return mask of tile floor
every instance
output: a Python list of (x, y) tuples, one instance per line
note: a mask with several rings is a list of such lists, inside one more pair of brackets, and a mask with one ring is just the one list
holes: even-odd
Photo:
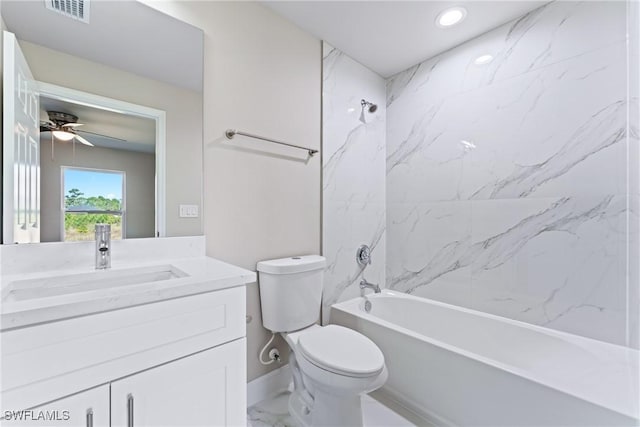
[[(294, 426), (293, 421), (288, 412), (287, 406), (290, 392), (285, 391), (270, 399), (265, 400), (256, 404), (248, 409), (248, 427), (290, 427)], [(364, 425), (367, 427), (415, 427), (415, 425), (366, 394), (363, 398), (363, 407)]]

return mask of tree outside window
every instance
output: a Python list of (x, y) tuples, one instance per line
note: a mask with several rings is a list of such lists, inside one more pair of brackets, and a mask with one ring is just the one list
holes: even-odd
[(112, 239), (121, 239), (125, 237), (123, 231), (125, 222), (124, 195), (124, 172), (63, 167), (64, 193), (63, 205), (64, 209), (64, 241), (74, 241), (93, 240), (95, 224), (100, 223), (111, 224)]

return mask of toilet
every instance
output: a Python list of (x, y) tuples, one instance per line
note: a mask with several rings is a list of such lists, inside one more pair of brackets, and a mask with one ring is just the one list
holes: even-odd
[(354, 330), (336, 325), (319, 326), (315, 323), (319, 320), (322, 301), (323, 273), (326, 263), (326, 259), (318, 254), (262, 261), (257, 264), (264, 327), (283, 336), (290, 347), (290, 364), (294, 382), (294, 389), (289, 400), (289, 411), (298, 424), (305, 426), (362, 426), (361, 395), (377, 389), (384, 384), (388, 376), (382, 352), (373, 341)]

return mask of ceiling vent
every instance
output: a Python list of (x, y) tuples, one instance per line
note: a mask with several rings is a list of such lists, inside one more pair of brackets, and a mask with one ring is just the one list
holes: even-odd
[(54, 11), (72, 19), (87, 23), (89, 23), (89, 0), (45, 0), (45, 4), (48, 9)]

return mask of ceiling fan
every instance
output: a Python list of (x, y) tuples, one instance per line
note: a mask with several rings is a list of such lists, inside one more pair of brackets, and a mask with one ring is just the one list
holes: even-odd
[(82, 123), (77, 123), (78, 117), (74, 115), (66, 113), (54, 111), (47, 111), (50, 120), (40, 122), (40, 132), (52, 132), (52, 136), (62, 141), (70, 141), (74, 139), (85, 145), (93, 147), (94, 145), (79, 134), (76, 128), (83, 125)]

